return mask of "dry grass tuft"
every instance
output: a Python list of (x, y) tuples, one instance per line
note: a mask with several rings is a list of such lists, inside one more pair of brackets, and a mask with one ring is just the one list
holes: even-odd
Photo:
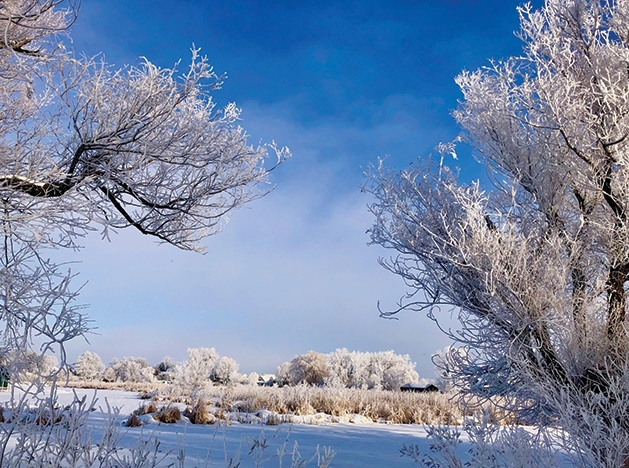
[(54, 425), (59, 424), (62, 420), (62, 419), (61, 415), (57, 415), (53, 418), (51, 418), (49, 413), (45, 414), (42, 414), (37, 417), (35, 421), (36, 424), (39, 425), (43, 426)]
[(154, 391), (140, 391), (138, 395), (140, 399), (148, 400), (152, 400), (156, 401), (159, 400), (158, 393), (159, 393), (157, 389), (152, 390)]
[(171, 424), (179, 422), (181, 419), (181, 413), (178, 407), (174, 406), (167, 406), (159, 409), (159, 411), (155, 414), (154, 419), (162, 423)]
[(139, 416), (147, 414), (152, 414), (157, 412), (158, 410), (155, 402), (153, 400), (151, 403), (142, 405), (132, 413), (138, 416)]
[[(310, 416), (321, 413), (340, 418), (352, 415), (361, 415), (373, 421), (401, 424), (461, 424), (465, 416), (475, 409), (492, 413), (492, 419), (502, 424), (517, 423), (511, 414), (497, 406), (486, 403), (479, 403), (476, 408), (472, 404), (469, 411), (464, 411), (453, 395), (434, 393), (410, 393), (395, 391), (308, 387), (304, 386), (291, 387), (223, 386), (213, 386), (210, 382), (202, 390), (202, 395), (183, 394), (179, 387), (162, 382), (140, 383), (69, 381), (68, 386), (74, 387), (134, 391), (140, 392), (141, 398), (154, 400), (134, 412), (138, 415), (157, 413), (156, 401), (163, 400), (173, 403), (182, 402), (189, 405), (184, 414), (195, 424), (213, 424), (223, 419), (228, 425), (233, 418), (244, 422), (252, 422), (257, 411), (264, 410), (276, 414), (266, 418), (263, 423), (271, 425), (293, 420), (293, 416)], [(210, 400), (215, 409), (207, 408)]]
[(215, 424), (217, 419), (214, 415), (210, 413), (207, 407), (207, 402), (202, 399), (198, 399), (192, 407), (186, 408), (184, 415), (189, 419), (192, 424), (200, 424), (204, 425), (211, 424)]
[(142, 426), (142, 422), (141, 421), (136, 414), (131, 414), (131, 415), (127, 420), (125, 424), (126, 427), (137, 427)]
[(221, 424), (227, 425), (231, 425), (231, 415), (228, 409), (218, 408), (214, 414), (217, 420), (222, 421)]

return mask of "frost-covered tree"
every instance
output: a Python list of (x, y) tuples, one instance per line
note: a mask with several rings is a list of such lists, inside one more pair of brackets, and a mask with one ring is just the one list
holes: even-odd
[(418, 374), (415, 370), (415, 363), (411, 362), (409, 355), (399, 355), (391, 351), (382, 352), (373, 353), (369, 356), (368, 373), (368, 387), (389, 390), (399, 390), (402, 385), (409, 383), (417, 383), (419, 378)]
[(288, 374), (286, 377), (289, 384), (295, 385), (300, 384), (317, 385), (321, 385), (328, 376), (328, 372), (326, 358), (324, 354), (313, 351), (309, 351), (305, 354), (296, 356), (290, 363), (288, 367)]
[(233, 383), (237, 380), (239, 376), (238, 372), (239, 368), (239, 364), (233, 359), (222, 355), (216, 362), (210, 376), (211, 380), (224, 385)]
[[(288, 156), (288, 151), (271, 146), (253, 147), (248, 144), (246, 132), (238, 125), (239, 109), (232, 103), (218, 110), (211, 96), (223, 83), (197, 49), (193, 50), (190, 65), (184, 70), (160, 68), (145, 60), (117, 71), (99, 58), (84, 57), (65, 48), (61, 34), (77, 19), (78, 0), (2, 0), (0, 4), (0, 351), (11, 374), (11, 383), (54, 403), (55, 387), (44, 398), (41, 383), (30, 377), (23, 381), (20, 376), (27, 374), (29, 363), (23, 358), (34, 349), (41, 356), (56, 355), (60, 367), (45, 379), (49, 379), (66, 366), (65, 343), (84, 334), (92, 328), (76, 302), (78, 291), (71, 283), (74, 276), (67, 267), (49, 260), (48, 250), (63, 248), (78, 249), (77, 239), (98, 228), (106, 238), (113, 229), (132, 228), (156, 240), (187, 250), (202, 250), (201, 240), (219, 231), (227, 213), (268, 192), (264, 185), (269, 171)], [(4, 462), (6, 442), (0, 434), (0, 465)], [(269, 148), (277, 157), (269, 164)], [(28, 433), (23, 426), (17, 432)]]
[(185, 391), (193, 391), (196, 389), (201, 389), (208, 383), (212, 373), (220, 357), (214, 348), (189, 348), (187, 351), (187, 360), (176, 368), (175, 377), (175, 381)]
[(257, 386), (259, 381), (260, 381), (260, 375), (256, 372), (252, 372), (248, 374), (237, 374), (237, 382), (242, 385)]
[[(456, 78), (464, 97), (454, 115), (463, 129), (462, 139), (472, 145), (488, 169), (494, 187), (484, 188), (478, 183), (462, 184), (444, 164), (422, 163), (397, 173), (382, 165), (372, 172), (367, 188), (377, 199), (370, 209), (377, 219), (370, 233), (372, 242), (397, 251), (398, 256), (382, 262), (385, 267), (404, 278), (413, 293), (405, 308), (430, 310), (435, 317), (440, 310), (458, 309), (462, 328), (451, 336), (468, 351), (452, 356), (454, 384), (465, 393), (488, 398), (497, 397), (524, 420), (559, 424), (569, 436), (570, 445), (584, 466), (627, 466), (629, 450), (629, 344), (626, 321), (629, 262), (629, 2), (623, 0), (546, 0), (544, 7), (536, 11), (529, 5), (519, 8), (524, 54), (473, 72), (464, 72)], [(440, 145), (442, 157), (455, 150), (451, 145)]]
[(175, 360), (171, 357), (169, 356), (165, 356), (156, 367), (156, 371), (157, 370), (161, 373), (165, 373), (169, 371), (174, 370), (177, 364)]
[(277, 367), (277, 380), (279, 387), (291, 384), (290, 383), (290, 362), (286, 362)]
[(173, 358), (169, 356), (165, 356), (161, 361), (155, 368), (156, 374), (158, 380), (166, 381), (170, 381), (174, 376), (176, 371), (177, 363)]
[(74, 369), (76, 374), (83, 379), (88, 380), (100, 380), (105, 367), (100, 357), (97, 353), (87, 351), (78, 357)]
[(145, 358), (137, 357), (125, 357), (121, 360), (114, 359), (106, 371), (107, 380), (119, 382), (151, 382), (155, 380), (155, 369), (149, 364)]
[(8, 357), (9, 366), (5, 367), (9, 374), (11, 380), (16, 380), (27, 385), (29, 385), (40, 380), (47, 383), (50, 379), (54, 378), (58, 370), (58, 359), (54, 356), (43, 354), (39, 354), (32, 351), (25, 351), (27, 352), (12, 353)]
[(411, 362), (409, 355), (399, 355), (391, 351), (371, 353), (365, 352), (349, 351), (343, 348), (325, 355), (328, 372), (328, 376), (325, 380), (325, 386), (355, 388), (398, 390), (404, 384), (418, 382), (419, 377), (415, 369), (415, 363)]
[(326, 386), (342, 388), (362, 388), (362, 378), (364, 374), (366, 366), (360, 354), (356, 352), (350, 352), (345, 348), (340, 348), (326, 355), (326, 361), (329, 374), (325, 381)]
[(87, 332), (89, 323), (74, 304), (77, 294), (70, 284), (73, 275), (47, 258), (46, 248), (77, 248), (76, 239), (99, 226), (105, 238), (114, 229), (130, 227), (157, 240), (188, 250), (203, 250), (200, 240), (219, 231), (226, 214), (269, 191), (259, 184), (266, 182), (268, 171), (289, 154), (284, 150), (276, 150), (277, 161), (267, 165), (269, 147), (250, 147), (244, 130), (237, 124), (240, 110), (233, 104), (217, 110), (211, 95), (223, 84), (202, 55), (195, 49), (188, 69), (161, 69), (145, 60), (117, 71), (99, 59), (78, 57), (66, 50), (57, 35), (77, 18), (74, 1), (12, 0), (0, 2), (0, 205), (0, 277), (2, 305), (0, 319), (4, 328), (0, 342), (0, 354), (43, 340), (42, 352), (55, 352), (65, 364), (64, 342)]
[(352, 351), (342, 348), (327, 354), (318, 353), (311, 351), (303, 355), (296, 356), (290, 363), (285, 363), (278, 368), (278, 381), (283, 385), (295, 385), (299, 384), (324, 385), (330, 387), (347, 388), (398, 390), (404, 384), (418, 382), (419, 377), (415, 369), (415, 363), (411, 362), (409, 355), (396, 355), (393, 351), (379, 352), (375, 353)]

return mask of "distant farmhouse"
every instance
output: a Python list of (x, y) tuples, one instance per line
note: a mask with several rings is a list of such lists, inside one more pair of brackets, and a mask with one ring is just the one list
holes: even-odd
[(260, 386), (264, 386), (271, 387), (277, 384), (276, 376), (273, 374), (260, 374), (258, 377), (257, 385)]
[(427, 384), (406, 384), (400, 387), (400, 390), (403, 392), (426, 393), (439, 392), (438, 387), (433, 384), (429, 383)]

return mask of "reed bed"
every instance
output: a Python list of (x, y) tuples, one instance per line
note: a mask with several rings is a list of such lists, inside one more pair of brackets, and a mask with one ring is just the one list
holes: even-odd
[[(301, 386), (293, 387), (267, 387), (237, 386), (235, 387), (209, 387), (205, 389), (203, 398), (213, 406), (227, 412), (239, 414), (252, 414), (265, 411), (281, 416), (309, 416), (319, 414), (324, 414), (332, 417), (331, 421), (342, 421), (345, 416), (359, 415), (373, 422), (401, 424), (461, 424), (464, 415), (448, 395), (437, 393), (410, 393), (395, 391), (325, 388)], [(288, 420), (295, 422), (295, 418), (278, 418), (284, 421)]]
[[(244, 385), (228, 386), (208, 385), (191, 393), (171, 384), (155, 383), (70, 382), (77, 387), (88, 384), (82, 388), (95, 388), (116, 390), (137, 391), (141, 398), (158, 401), (160, 406), (176, 403), (183, 404), (186, 408), (183, 414), (193, 423), (208, 424), (233, 421), (248, 423), (260, 422), (271, 425), (288, 422), (295, 423), (321, 424), (339, 422), (370, 422), (400, 424), (461, 425), (465, 417), (472, 415), (471, 410), (465, 410), (453, 394), (431, 393), (417, 393), (396, 391), (317, 387), (307, 386), (264, 387)], [(481, 405), (466, 406), (476, 412), (490, 413), (493, 421), (505, 424), (517, 422), (498, 406), (485, 403)]]

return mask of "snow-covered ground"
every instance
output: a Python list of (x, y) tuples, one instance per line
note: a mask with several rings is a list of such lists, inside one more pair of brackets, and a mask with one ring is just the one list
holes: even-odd
[[(195, 425), (182, 421), (176, 424), (162, 424), (154, 422), (142, 427), (130, 428), (122, 427), (122, 444), (131, 448), (140, 437), (156, 437), (160, 442), (160, 451), (164, 453), (172, 452), (173, 460), (182, 446), (185, 450), (186, 467), (206, 467), (206, 458), (210, 457), (209, 467), (226, 467), (226, 458), (234, 457), (240, 450), (241, 468), (256, 466), (254, 456), (247, 456), (252, 440), (264, 437), (269, 446), (264, 450), (265, 467), (280, 467), (277, 452), (284, 445), (287, 453), (281, 466), (290, 467), (291, 453), (296, 441), (300, 455), (307, 460), (318, 451), (323, 454), (323, 448), (328, 447), (336, 453), (331, 466), (348, 468), (359, 467), (408, 467), (417, 466), (408, 458), (399, 456), (402, 444), (426, 444), (426, 432), (421, 426), (368, 423), (355, 424), (349, 423), (339, 423), (320, 425), (301, 424), (270, 426), (234, 422), (229, 425)], [(94, 426), (94, 440), (99, 440), (107, 415), (106, 402), (112, 407), (120, 407), (119, 426), (142, 402), (134, 392), (99, 390), (97, 394), (99, 410), (92, 413), (89, 420)], [(80, 397), (87, 395), (89, 400), (94, 394), (94, 390), (59, 388), (59, 405), (67, 405), (74, 399), (73, 390)], [(0, 392), (0, 402), (5, 401), (11, 396), (8, 392)], [(316, 459), (306, 466), (317, 466)]]
[[(229, 467), (228, 460), (240, 454), (239, 467), (290, 467), (293, 448), (297, 444), (302, 459), (309, 459), (318, 452), (322, 457), (326, 446), (335, 453), (330, 467), (359, 468), (417, 467), (411, 459), (400, 455), (402, 444), (418, 444), (424, 453), (429, 453), (426, 432), (422, 426), (410, 425), (379, 424), (368, 422), (353, 423), (285, 424), (271, 426), (233, 422), (229, 425), (193, 425), (185, 419), (175, 424), (163, 424), (155, 422), (149, 415), (143, 418), (150, 423), (141, 427), (129, 428), (122, 426), (127, 417), (145, 401), (139, 399), (137, 393), (108, 390), (97, 390), (99, 409), (91, 413), (88, 422), (93, 425), (93, 440), (99, 441), (108, 415), (107, 406), (120, 408), (117, 424), (121, 431), (121, 446), (133, 447), (140, 438), (154, 438), (160, 441), (159, 449), (162, 454), (168, 454), (168, 461), (163, 466), (175, 461), (180, 449), (185, 451), (185, 467)], [(96, 394), (94, 390), (59, 388), (59, 405), (67, 405), (73, 401), (75, 391), (79, 399), (86, 395), (89, 400)], [(262, 458), (264, 463), (256, 464), (255, 453), (249, 454), (254, 440), (264, 440), (266, 446)], [(462, 435), (461, 453), (466, 453), (470, 446)], [(10, 398), (9, 392), (0, 392), (0, 403)], [(286, 453), (281, 464), (277, 454), (283, 448)], [(317, 467), (316, 456), (309, 464), (297, 466)]]

